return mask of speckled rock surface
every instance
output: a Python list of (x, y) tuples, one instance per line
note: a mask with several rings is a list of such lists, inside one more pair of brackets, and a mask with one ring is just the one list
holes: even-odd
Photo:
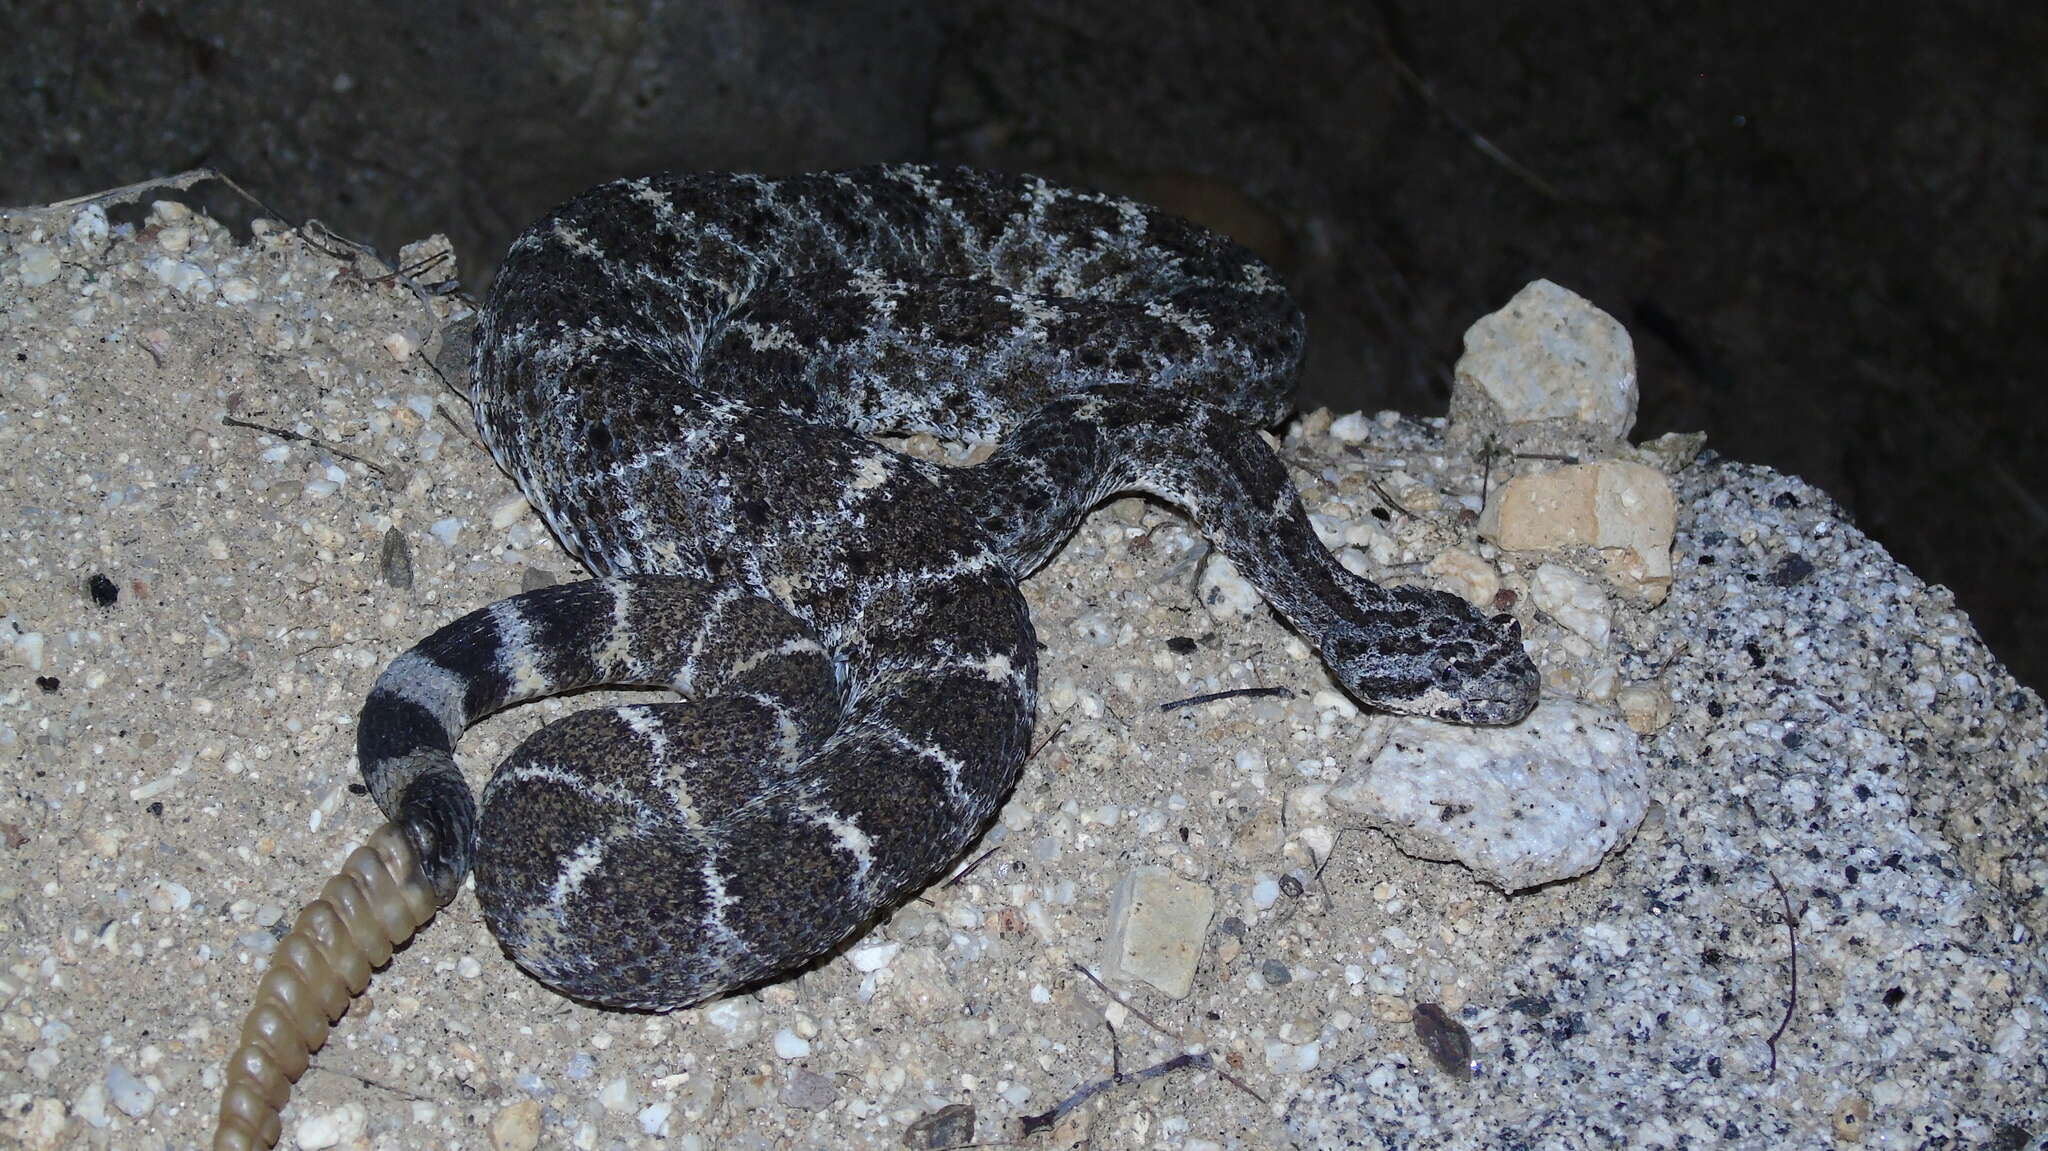
[(1508, 729), (1446, 729), (1443, 725), (1398, 719), (1386, 724), (1386, 741), (1358, 772), (1328, 793), (1363, 821), (1386, 832), (1406, 852), (1424, 859), (1457, 860), (1494, 886), (1511, 893), (1587, 873), (1636, 831), (1650, 803), (1636, 736), (1610, 707), (1545, 700), (1525, 722)]
[[(1110, 504), (1027, 589), (1045, 648), (1039, 750), (969, 873), (929, 891), (832, 959), (757, 992), (660, 1018), (596, 1011), (546, 993), (502, 958), (465, 895), (381, 971), (301, 1081), (285, 1126), (351, 1148), (890, 1148), (920, 1121), (992, 1142), (1111, 1071), (1110, 1027), (1126, 1072), (1195, 1050), (1215, 1062), (1103, 1092), (1061, 1120), (1044, 1145), (1184, 1148), (1829, 1147), (1839, 1115), (1860, 1116), (1869, 1146), (2019, 1148), (2047, 1133), (2043, 708), (1992, 662), (1946, 596), (1902, 571), (1799, 481), (1708, 458), (1679, 474), (1680, 530), (1671, 598), (1654, 610), (1615, 601), (1603, 647), (1532, 609), (1530, 565), (1475, 537), (1484, 474), (1425, 422), (1305, 416), (1279, 441), (1327, 541), (1382, 578), (1434, 579), (1518, 611), (1551, 693), (1594, 706), (1645, 694), (1670, 701), (1670, 721), (1642, 739), (1652, 811), (1638, 837), (1588, 876), (1505, 897), (1457, 866), (1416, 861), (1334, 813), (1326, 795), (1385, 735), (1330, 687), (1312, 653), (1264, 612), (1218, 619), (1200, 602), (1201, 541), (1177, 515), (1133, 500)], [(53, 217), (10, 218), (0, 237), (0, 837), (0, 1145), (142, 1149), (193, 1148), (210, 1128), (223, 1060), (275, 935), (378, 818), (352, 787), (353, 715), (380, 665), (441, 621), (572, 567), (469, 436), (463, 405), (425, 366), (436, 318), (410, 289), (269, 228), (243, 249), (205, 221), (167, 212), (136, 232)], [(1218, 907), (1186, 999), (1128, 987), (1118, 1005), (1090, 980), (1117, 878), (1147, 865), (1214, 890)], [(459, 749), (474, 779), (543, 720), (595, 701), (581, 696), (488, 720)], [(1432, 1001), (1470, 1031), (1480, 1069), (1468, 1082), (1436, 1069), (1411, 1022)], [(1293, 692), (1160, 709), (1178, 698), (1251, 686)], [(1790, 996), (1787, 901), (1798, 943), (1797, 997)]]

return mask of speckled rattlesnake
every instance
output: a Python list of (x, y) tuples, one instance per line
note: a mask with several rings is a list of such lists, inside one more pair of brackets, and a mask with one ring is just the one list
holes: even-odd
[[(471, 393), (483, 437), (560, 538), (600, 579), (530, 591), (460, 618), (392, 662), (368, 696), (358, 733), (361, 770), (389, 823), (358, 851), (281, 946), (231, 1065), (217, 1148), (269, 1145), (290, 1085), (370, 970), (455, 893), (473, 866), (487, 922), (512, 958), (551, 987), (608, 1006), (674, 1009), (802, 964), (941, 873), (979, 833), (1018, 775), (1034, 716), (1036, 644), (1017, 582), (1053, 554), (1087, 511), (1113, 492), (1142, 491), (1180, 505), (1367, 705), (1469, 723), (1513, 723), (1534, 705), (1537, 681), (1515, 625), (1438, 591), (1377, 586), (1347, 573), (1319, 544), (1278, 460), (1254, 430), (1283, 416), (1304, 340), (1300, 313), (1266, 267), (1227, 240), (1138, 204), (1025, 178), (907, 166), (778, 179), (706, 174), (614, 182), (572, 199), (513, 244), (479, 322)], [(545, 727), (511, 754), (476, 803), (451, 754), (466, 725), (513, 703), (596, 684), (672, 687), (689, 701), (583, 711)], [(974, 468), (941, 468), (876, 446), (872, 433), (1001, 438), (995, 455)]]

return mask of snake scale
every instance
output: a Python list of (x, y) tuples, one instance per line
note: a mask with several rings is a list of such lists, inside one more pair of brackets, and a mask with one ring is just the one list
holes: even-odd
[[(489, 928), (518, 965), (564, 994), (611, 1007), (671, 1010), (780, 974), (820, 954), (941, 874), (980, 833), (1019, 775), (1034, 720), (1036, 640), (1017, 582), (1046, 562), (1093, 506), (1115, 493), (1143, 492), (1180, 506), (1367, 706), (1464, 723), (1511, 724), (1534, 706), (1538, 680), (1516, 624), (1440, 591), (1377, 585), (1348, 573), (1319, 543), (1281, 464), (1256, 431), (1284, 417), (1305, 342), (1302, 315), (1269, 268), (1227, 239), (1143, 205), (1028, 178), (961, 169), (891, 166), (781, 178), (694, 174), (610, 182), (567, 202), (521, 234), (505, 259), (478, 321), (470, 392), (481, 436), (562, 542), (597, 578), (523, 593), (459, 618), (392, 661), (371, 690), (359, 720), (359, 767), (388, 823), (352, 856), (279, 947), (230, 1066), (216, 1148), (272, 1145), (291, 1083), (369, 975), (472, 875)], [(476, 800), (451, 754), (468, 724), (520, 701), (601, 685), (671, 688), (682, 700), (577, 712), (546, 726), (511, 753)], [(1000, 443), (982, 464), (948, 469), (885, 449), (872, 436), (915, 432)]]

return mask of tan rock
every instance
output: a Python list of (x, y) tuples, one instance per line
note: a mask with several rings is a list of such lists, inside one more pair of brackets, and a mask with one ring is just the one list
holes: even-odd
[(489, 1135), (494, 1151), (532, 1151), (538, 1144), (541, 1131), (542, 1107), (536, 1100), (524, 1099), (503, 1108), (491, 1119)]
[(1659, 471), (1638, 463), (1612, 460), (1516, 476), (1491, 496), (1480, 520), (1480, 532), (1506, 550), (1544, 552), (1583, 548), (1596, 550), (1602, 572), (1620, 592), (1643, 603), (1656, 604), (1668, 593), (1672, 574), (1670, 552), (1676, 525), (1676, 501), (1668, 479)]
[(1674, 704), (1668, 691), (1662, 682), (1653, 680), (1624, 687), (1616, 695), (1615, 700), (1628, 727), (1640, 734), (1649, 735), (1661, 730), (1670, 723), (1674, 715)]
[(1215, 894), (1209, 887), (1176, 877), (1164, 867), (1144, 866), (1128, 872), (1114, 890), (1105, 942), (1105, 975), (1112, 980), (1143, 982), (1178, 1000), (1189, 993), (1210, 919), (1215, 911)]
[(1425, 569), (1444, 587), (1469, 602), (1484, 608), (1492, 603), (1501, 586), (1499, 575), (1494, 566), (1475, 554), (1461, 548), (1450, 548), (1439, 554)]

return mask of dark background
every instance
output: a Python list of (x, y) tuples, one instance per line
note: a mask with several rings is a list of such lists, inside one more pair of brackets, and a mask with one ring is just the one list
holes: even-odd
[(1643, 391), (1638, 436), (1703, 428), (1719, 452), (1805, 475), (1925, 578), (1950, 585), (2002, 658), (2035, 686), (2048, 681), (2048, 521), (2041, 379), (2048, 294), (2047, 4), (1821, 4), (1330, 2), (727, 0), (333, 5), (89, 2), (0, 3), (0, 203), (35, 204), (204, 164), (219, 167), (295, 222), (311, 215), (386, 252), (436, 230), (452, 235), (476, 290), (516, 228), (550, 204), (602, 178), (665, 168), (799, 169), (923, 158), (1030, 170), (1150, 198), (1236, 235), (1278, 265), (1311, 314), (1305, 404), (1441, 413), (1464, 327), (1537, 276), (1564, 283), (1620, 318), (1634, 333)]

